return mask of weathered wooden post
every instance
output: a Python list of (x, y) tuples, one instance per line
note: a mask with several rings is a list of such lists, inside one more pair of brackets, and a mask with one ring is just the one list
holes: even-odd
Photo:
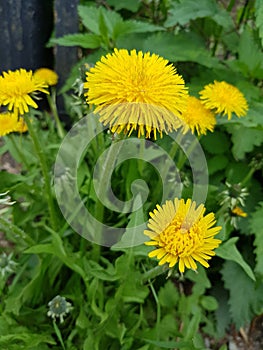
[(31, 69), (33, 70), (42, 66), (52, 67), (52, 49), (49, 49), (45, 46), (51, 35), (53, 27), (53, 15), (52, 0), (38, 1), (40, 0), (0, 0), (0, 31), (1, 35), (0, 46), (0, 71), (4, 71), (10, 69), (12, 70), (20, 68)]
[[(54, 0), (54, 12), (55, 24), (54, 31), (55, 37), (59, 37), (63, 36), (67, 34), (77, 33), (79, 29), (79, 23), (78, 19), (77, 6), (80, 0)], [(77, 47), (65, 47), (57, 45), (54, 50), (55, 56), (55, 70), (59, 76), (59, 81), (58, 88), (62, 86), (67, 78), (73, 65), (77, 62)], [(57, 102), (60, 113), (63, 119), (64, 110), (63, 103), (63, 99), (59, 95)]]

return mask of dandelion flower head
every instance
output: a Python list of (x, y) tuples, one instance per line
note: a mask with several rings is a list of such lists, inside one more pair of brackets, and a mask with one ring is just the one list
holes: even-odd
[(130, 135), (133, 130), (138, 130), (138, 137), (143, 136), (150, 137), (152, 133), (156, 139), (156, 132), (165, 133), (176, 129), (182, 125), (180, 117), (186, 107), (187, 93), (183, 78), (177, 74), (176, 69), (168, 61), (157, 55), (134, 50), (129, 51), (124, 49), (119, 50), (115, 48), (114, 53), (102, 57), (100, 61), (86, 73), (87, 77), (83, 87), (88, 90), (85, 94), (87, 99), (87, 103), (96, 106), (95, 113), (100, 113), (100, 121), (105, 125), (109, 124), (111, 131), (119, 133), (123, 132)]
[(208, 260), (215, 255), (214, 249), (218, 247), (221, 241), (213, 237), (220, 232), (221, 227), (213, 227), (216, 221), (214, 213), (210, 213), (204, 216), (205, 208), (203, 204), (197, 207), (194, 201), (175, 198), (174, 201), (169, 200), (162, 206), (157, 205), (156, 209), (150, 213), (150, 217), (148, 225), (149, 230), (145, 230), (144, 234), (150, 237), (150, 241), (145, 242), (146, 245), (153, 246), (157, 248), (149, 253), (149, 257), (157, 257), (159, 261), (159, 265), (168, 264), (171, 269), (179, 261), (179, 270), (182, 274), (185, 270), (185, 267), (196, 271), (197, 267), (196, 261), (205, 267), (209, 267)]
[(8, 113), (1, 113), (0, 116), (0, 137), (4, 136), (12, 132), (26, 132), (27, 130), (27, 126), (23, 119), (24, 118), (19, 118), (19, 120), (18, 121), (18, 116), (13, 113), (6, 112)]
[(3, 72), (0, 78), (0, 105), (8, 106), (8, 110), (13, 112), (17, 115), (22, 115), (29, 111), (29, 106), (36, 108), (38, 107), (36, 103), (33, 98), (39, 92), (48, 93), (47, 89), (46, 91), (47, 85), (42, 81), (40, 81), (34, 77), (32, 71), (27, 71), (24, 69), (18, 69), (20, 70), (13, 71)]
[(48, 68), (38, 68), (34, 73), (34, 77), (42, 81), (46, 84), (50, 86), (56, 85), (58, 82), (58, 74), (54, 71)]
[(215, 110), (215, 113), (227, 115), (229, 120), (232, 118), (232, 114), (235, 113), (238, 117), (245, 116), (248, 110), (248, 105), (246, 100), (243, 94), (239, 89), (232, 85), (223, 81), (221, 82), (215, 81), (213, 83), (206, 85), (202, 91), (200, 91), (200, 98), (205, 107), (212, 110)]
[(213, 132), (215, 124), (216, 124), (216, 120), (215, 116), (213, 112), (205, 108), (201, 101), (197, 98), (193, 96), (189, 96), (187, 104), (187, 109), (183, 112), (182, 117), (185, 123), (182, 130), (184, 134), (190, 129), (193, 135), (196, 129), (198, 135), (202, 134), (205, 135), (208, 130)]

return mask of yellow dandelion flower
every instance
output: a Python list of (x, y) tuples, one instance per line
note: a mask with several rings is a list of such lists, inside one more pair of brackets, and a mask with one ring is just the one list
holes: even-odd
[(17, 115), (22, 115), (29, 111), (29, 106), (36, 108), (38, 107), (36, 103), (33, 99), (37, 92), (41, 92), (48, 93), (47, 89), (46, 91), (47, 86), (44, 82), (37, 80), (33, 75), (32, 71), (27, 71), (24, 69), (18, 69), (20, 70), (13, 71), (3, 72), (0, 78), (0, 105), (8, 106), (8, 110), (13, 112)]
[(42, 81), (48, 85), (51, 86), (56, 85), (58, 82), (58, 76), (56, 72), (50, 69), (46, 68), (38, 68), (34, 73), (34, 77)]
[(182, 274), (185, 270), (185, 267), (196, 271), (197, 267), (196, 260), (205, 267), (209, 267), (208, 260), (215, 255), (214, 249), (218, 247), (221, 241), (213, 237), (220, 232), (221, 227), (213, 227), (216, 221), (214, 213), (210, 213), (204, 216), (205, 208), (203, 204), (196, 207), (196, 203), (188, 199), (185, 203), (184, 199), (177, 198), (173, 201), (169, 200), (162, 206), (157, 205), (156, 209), (150, 213), (150, 217), (148, 225), (149, 230), (145, 230), (144, 234), (150, 237), (150, 241), (145, 242), (146, 245), (155, 246), (158, 248), (148, 253), (149, 257), (158, 257), (160, 266), (168, 262), (170, 269), (179, 261), (179, 270)]
[(237, 216), (243, 217), (247, 217), (247, 213), (243, 211), (240, 207), (237, 206), (232, 209), (232, 214), (236, 215)]
[(202, 134), (206, 134), (207, 130), (213, 132), (216, 123), (216, 119), (214, 113), (204, 107), (204, 106), (198, 98), (191, 96), (189, 96), (187, 104), (187, 109), (182, 114), (182, 118), (185, 123), (182, 130), (183, 134), (184, 134), (190, 129), (193, 135), (196, 129), (198, 135)]
[(84, 84), (84, 88), (89, 90), (85, 93), (88, 103), (96, 106), (95, 113), (100, 113), (100, 121), (105, 125), (109, 124), (110, 129), (114, 132), (120, 133), (123, 132), (130, 135), (133, 130), (138, 130), (138, 138), (142, 135), (150, 137), (152, 132), (156, 139), (156, 131), (162, 134), (176, 129), (182, 125), (180, 117), (186, 106), (186, 102), (188, 94), (182, 77), (176, 73), (176, 69), (165, 59), (155, 54), (137, 52), (133, 49), (130, 53), (124, 49), (119, 50), (115, 49), (113, 53), (105, 56), (92, 68), (86, 74), (87, 80)]
[(0, 116), (0, 137), (4, 136), (12, 132), (23, 132), (27, 131), (27, 127), (21, 117), (18, 121), (18, 117), (13, 113), (6, 112), (8, 113), (1, 113)]
[(215, 113), (221, 113), (228, 116), (228, 120), (230, 120), (232, 116), (232, 113), (235, 113), (238, 117), (245, 116), (248, 109), (248, 105), (246, 100), (244, 96), (239, 89), (234, 86), (223, 81), (222, 82), (214, 81), (214, 83), (208, 84), (204, 88), (200, 93), (200, 98), (205, 107), (212, 110), (215, 110)]

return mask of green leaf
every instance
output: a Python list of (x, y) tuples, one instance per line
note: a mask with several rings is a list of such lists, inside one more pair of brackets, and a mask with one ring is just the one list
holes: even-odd
[(256, 272), (262, 276), (263, 276), (263, 202), (261, 202), (260, 205), (251, 216), (249, 221), (252, 233), (255, 235), (255, 239), (254, 243), (255, 249), (256, 259), (256, 263), (255, 272)]
[(225, 135), (227, 134), (217, 131), (212, 132), (214, 133), (210, 133), (206, 135), (201, 139), (201, 143), (204, 149), (208, 152), (212, 154), (219, 155), (223, 155), (229, 150), (230, 146), (229, 138)]
[[(238, 52), (239, 56), (239, 61), (241, 64), (240, 68), (242, 72), (246, 75), (253, 77), (258, 77), (259, 71), (260, 69), (262, 72), (262, 67), (263, 55), (261, 51), (255, 41), (251, 30), (247, 26), (242, 33), (240, 37)], [(244, 68), (242, 70), (242, 64)]]
[(175, 307), (177, 303), (179, 298), (179, 294), (177, 289), (173, 283), (169, 280), (168, 280), (163, 287), (161, 287), (159, 292), (158, 295), (158, 299), (160, 303), (161, 306), (165, 307), (171, 309), (169, 308)]
[(215, 14), (217, 9), (215, 0), (202, 0), (198, 1), (194, 0), (181, 0), (180, 3), (173, 2), (167, 19), (165, 23), (165, 27), (172, 27), (178, 24), (183, 25), (187, 24), (191, 20), (199, 18), (207, 17), (211, 16)]
[(234, 157), (237, 159), (243, 159), (245, 158), (245, 154), (252, 151), (253, 150), (255, 146), (260, 146), (263, 142), (263, 131), (258, 128), (248, 128), (244, 126), (240, 125), (232, 125), (230, 129), (230, 127), (228, 127), (228, 131), (232, 133), (232, 137), (233, 147), (232, 149)]
[(55, 319), (53, 322), (53, 326), (56, 334), (63, 349), (64, 350), (65, 350), (65, 348), (62, 336), (60, 330), (57, 325)]
[(157, 347), (161, 349), (164, 348), (169, 349), (176, 348), (180, 349), (182, 348), (186, 348), (189, 350), (201, 350), (199, 349), (198, 349), (194, 346), (192, 341), (181, 341), (177, 342), (171, 341), (156, 341), (149, 339), (144, 338), (143, 341), (156, 346)]
[(255, 9), (256, 25), (259, 31), (259, 36), (261, 39), (262, 47), (263, 45), (263, 0), (256, 0), (255, 5)]
[(218, 306), (218, 303), (216, 299), (212, 296), (202, 296), (200, 302), (204, 309), (209, 311), (213, 311), (217, 310)]
[(99, 9), (94, 6), (88, 6), (80, 5), (76, 8), (78, 9), (78, 15), (80, 16), (82, 24), (89, 30), (94, 33), (98, 35), (100, 35), (99, 24)]
[(140, 3), (142, 1), (138, 0), (129, 1), (125, 0), (108, 0), (107, 2), (109, 5), (114, 7), (116, 11), (123, 9), (129, 10), (130, 11), (135, 12), (139, 9)]
[(101, 44), (101, 40), (99, 36), (92, 34), (87, 34), (68, 34), (62, 37), (58, 38), (52, 38), (50, 41), (51, 44), (57, 44), (63, 46), (70, 46), (68, 47), (75, 46), (79, 46), (83, 48), (88, 48), (92, 49), (99, 48)]
[(259, 289), (255, 289), (255, 284), (248, 276), (240, 266), (234, 262), (230, 261), (226, 261), (221, 272), (222, 274), (225, 286), (230, 292), (229, 303), (230, 307), (230, 311), (232, 318), (235, 323), (237, 328), (239, 328), (243, 326), (250, 321), (253, 314), (252, 308), (261, 301), (262, 303), (262, 292), (259, 287)]
[(220, 67), (219, 62), (215, 57), (212, 57), (210, 52), (206, 49), (205, 44), (202, 38), (193, 32), (181, 32), (177, 35), (167, 32), (160, 32), (150, 36), (145, 40), (144, 45), (144, 51), (149, 51), (160, 55), (172, 62), (184, 62), (186, 61), (195, 62), (207, 67)]
[(228, 163), (229, 162), (227, 157), (225, 155), (219, 154), (221, 155), (216, 155), (213, 157), (207, 159), (207, 163), (209, 171), (209, 175), (211, 175), (217, 172), (217, 171), (225, 169)]
[(237, 237), (233, 237), (226, 242), (221, 244), (216, 250), (216, 255), (226, 260), (235, 261), (233, 262), (237, 263), (252, 280), (255, 281), (255, 277), (253, 272), (251, 268), (245, 261), (240, 253), (236, 247), (235, 243), (237, 242), (239, 238)]
[[(113, 250), (117, 250), (121, 248), (134, 247), (142, 244), (148, 239), (143, 233), (144, 229), (146, 229), (145, 218), (143, 209), (143, 205), (141, 195), (139, 192), (135, 197), (133, 204), (132, 212), (129, 216), (129, 222), (126, 228), (126, 230), (122, 236), (120, 241), (111, 247)], [(139, 208), (138, 210), (134, 211), (135, 208)]]

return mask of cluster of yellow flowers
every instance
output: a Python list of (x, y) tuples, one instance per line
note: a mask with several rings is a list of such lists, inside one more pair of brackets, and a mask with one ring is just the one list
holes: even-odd
[[(227, 115), (230, 120), (234, 112), (238, 118), (245, 115), (248, 109), (247, 101), (242, 93), (234, 86), (223, 81), (206, 85), (200, 93), (200, 99), (189, 95), (183, 79), (177, 72), (173, 65), (163, 58), (155, 54), (115, 49), (113, 53), (106, 55), (92, 68), (88, 71), (85, 84), (87, 104), (96, 106), (94, 112), (100, 114), (100, 120), (104, 125), (108, 125), (112, 132), (119, 133), (123, 132), (129, 136), (133, 131), (137, 131), (138, 136), (152, 137), (156, 138), (157, 132), (161, 135), (181, 128), (182, 133), (190, 132), (199, 134), (206, 134), (207, 130), (213, 131), (216, 124), (215, 114)], [(220, 232), (221, 227), (213, 227), (216, 221), (213, 213), (205, 214), (205, 208), (203, 204), (196, 207), (196, 202), (189, 200), (177, 199), (173, 201), (168, 201), (162, 206), (157, 205), (156, 209), (150, 213), (149, 229), (144, 232), (150, 239), (146, 244), (157, 248), (149, 253), (149, 257), (158, 257), (160, 265), (167, 263), (171, 268), (179, 262), (179, 270), (182, 274), (186, 268), (197, 270), (196, 261), (208, 268), (207, 261), (215, 254), (214, 250), (222, 241), (213, 237)], [(5, 72), (0, 77), (0, 106), (7, 106), (8, 112), (0, 114), (0, 137), (16, 130), (23, 133), (27, 129), (21, 116), (29, 111), (29, 107), (38, 108), (34, 98), (38, 92), (48, 94), (47, 86), (56, 85), (58, 78), (56, 73), (43, 67), (34, 73), (23, 69)]]
[(234, 112), (238, 117), (245, 115), (248, 109), (247, 101), (244, 96), (236, 87), (223, 81), (206, 85), (200, 93), (200, 99), (189, 95), (183, 79), (171, 63), (155, 54), (137, 52), (133, 50), (129, 53), (126, 49), (119, 50), (115, 49), (114, 53), (106, 55), (87, 73), (87, 78), (84, 86), (87, 90), (86, 95), (88, 104), (96, 106), (95, 113), (99, 113), (101, 122), (109, 126), (112, 132), (123, 133), (130, 135), (133, 130), (138, 130), (138, 137), (143, 136), (156, 138), (156, 131), (160, 134), (165, 133), (182, 128), (182, 132), (185, 133), (190, 130), (198, 134), (206, 134), (207, 130), (213, 131), (216, 122), (215, 113), (227, 115), (230, 120)]
[(58, 77), (54, 71), (46, 68), (42, 68), (34, 72), (23, 69), (19, 69), (14, 71), (3, 72), (0, 78), (0, 106), (6, 106), (8, 111), (8, 112), (5, 111), (0, 114), (0, 136), (4, 136), (12, 132), (23, 132), (27, 131), (27, 126), (23, 119), (23, 115), (29, 112), (29, 107), (38, 108), (38, 106), (35, 101), (36, 95), (40, 92), (47, 94), (49, 93), (47, 89), (49, 85), (54, 85), (57, 83)]

